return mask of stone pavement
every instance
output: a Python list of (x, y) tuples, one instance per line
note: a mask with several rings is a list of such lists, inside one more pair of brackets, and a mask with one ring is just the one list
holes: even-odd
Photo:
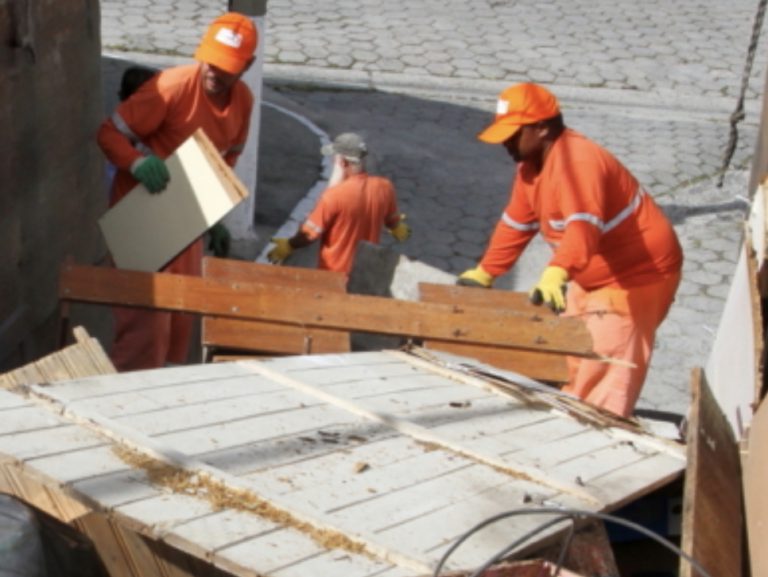
[[(275, 117), (262, 125), (257, 211), (260, 238), (247, 257), (257, 254), (303, 192), (302, 183), (323, 178), (319, 155), (314, 165), (310, 160), (318, 134), (355, 130), (367, 136), (376, 171), (392, 178), (415, 234), (407, 243), (392, 249), (455, 275), (476, 263), (505, 204), (514, 167), (502, 149), (477, 142), (474, 136), (491, 118), (497, 93), (506, 85), (525, 79), (545, 83), (561, 98), (566, 123), (606, 146), (637, 175), (675, 222), (687, 259), (677, 302), (659, 334), (653, 365), (639, 406), (683, 414), (687, 407), (690, 369), (706, 361), (740, 245), (750, 159), (756, 140), (766, 63), (765, 39), (761, 37), (746, 94), (746, 119), (740, 124), (738, 148), (722, 189), (714, 185), (729, 134), (728, 118), (736, 105), (757, 2), (744, 0), (630, 1), (565, 0), (479, 1), (340, 0), (323, 4), (301, 0), (269, 0), (266, 15), (264, 112)], [(206, 24), (227, 6), (200, 0), (101, 0), (103, 51), (139, 61), (157, 59), (188, 61)], [(547, 251), (537, 242), (499, 287), (526, 290), (537, 276)], [(308, 209), (306, 200), (293, 211), (293, 225)]]

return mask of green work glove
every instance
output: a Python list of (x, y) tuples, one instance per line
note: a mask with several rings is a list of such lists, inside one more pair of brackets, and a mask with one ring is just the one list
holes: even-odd
[(493, 285), (494, 278), (479, 265), (477, 267), (468, 270), (461, 274), (457, 280), (456, 284), (463, 286), (478, 287), (489, 288)]
[(227, 227), (222, 223), (216, 223), (209, 231), (209, 242), (208, 247), (216, 257), (225, 258), (229, 255), (231, 240), (231, 235)]
[(566, 270), (557, 266), (550, 266), (545, 268), (538, 282), (528, 295), (533, 304), (538, 305), (545, 304), (551, 308), (554, 312), (559, 313), (564, 311), (566, 307), (565, 298), (565, 293), (568, 280), (568, 274)]
[(402, 242), (406, 241), (411, 235), (411, 230), (410, 226), (405, 223), (405, 214), (401, 214), (398, 223), (392, 228), (388, 230), (391, 234), (397, 241)]
[(292, 253), (293, 249), (288, 238), (282, 238), (274, 237), (270, 239), (276, 246), (270, 250), (267, 256), (270, 263), (275, 264), (279, 264), (286, 260)]
[(170, 179), (170, 174), (166, 165), (163, 160), (154, 155), (150, 155), (138, 159), (131, 167), (131, 174), (140, 182), (145, 186), (150, 193), (159, 193), (165, 189)]

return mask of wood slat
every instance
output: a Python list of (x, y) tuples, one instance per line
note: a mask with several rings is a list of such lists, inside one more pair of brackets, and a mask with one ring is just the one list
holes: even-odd
[[(518, 372), (532, 378), (550, 382), (564, 383), (568, 381), (568, 372), (565, 355), (560, 354), (523, 350), (501, 350), (496, 347), (440, 341), (431, 339), (424, 342), (425, 348), (440, 350), (477, 359), (497, 367)], [(558, 318), (552, 311), (545, 307), (534, 307), (525, 293), (499, 290), (489, 290), (458, 286), (419, 283), (419, 292), (421, 301), (445, 304), (485, 307), (498, 311), (511, 310), (532, 315), (540, 315), (544, 318)]]
[(155, 308), (234, 318), (268, 321), (301, 326), (368, 332), (456, 342), (468, 342), (493, 345), (506, 348), (520, 348), (592, 356), (591, 340), (583, 324), (575, 319), (552, 318), (505, 311), (491, 311), (486, 308), (403, 301), (388, 298), (341, 294), (304, 288), (285, 288), (256, 283), (233, 283), (215, 279), (158, 273), (150, 273), (64, 264), (60, 277), (59, 296), (64, 300)]
[[(692, 371), (691, 383), (693, 398), (688, 427), (688, 462), (684, 488), (681, 548), (699, 562), (710, 575), (722, 577), (738, 577), (742, 575), (743, 523), (740, 458), (733, 432), (709, 388), (702, 370), (697, 368)], [(690, 564), (681, 561), (680, 577), (694, 577), (699, 574)]]
[[(242, 320), (204, 315), (202, 319), (201, 343), (212, 355), (222, 349), (244, 352), (283, 354), (306, 354), (350, 351), (350, 338), (348, 332), (318, 328), (298, 327), (254, 320)], [(255, 282), (281, 287), (303, 287), (341, 293), (346, 293), (346, 275), (337, 272), (293, 267), (279, 267), (243, 261), (205, 257), (203, 261), (203, 277), (233, 282)]]
[(748, 449), (744, 465), (744, 475), (743, 484), (748, 538), (749, 542), (751, 572), (752, 576), (768, 575), (768, 549), (765, 545), (768, 541), (768, 492), (766, 492), (766, 481), (768, 470), (768, 404), (764, 400), (756, 411), (748, 437)]
[(74, 332), (76, 343), (22, 367), (0, 375), (0, 387), (8, 388), (19, 385), (80, 378), (92, 375), (113, 374), (117, 372), (98, 340), (90, 337), (83, 327), (75, 327)]

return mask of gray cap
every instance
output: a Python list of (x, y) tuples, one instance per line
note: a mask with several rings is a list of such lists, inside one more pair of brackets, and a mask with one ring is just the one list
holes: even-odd
[(325, 145), (321, 149), (322, 154), (327, 155), (331, 155), (338, 154), (350, 160), (360, 160), (368, 154), (367, 146), (362, 137), (355, 133), (342, 133), (335, 138), (333, 142)]

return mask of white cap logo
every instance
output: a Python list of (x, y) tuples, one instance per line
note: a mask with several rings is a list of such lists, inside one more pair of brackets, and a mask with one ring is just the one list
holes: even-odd
[(509, 111), (509, 102), (506, 100), (500, 99), (497, 101), (497, 105), (496, 114), (499, 115), (504, 115), (508, 113)]
[(239, 48), (241, 45), (243, 40), (242, 35), (238, 34), (232, 30), (223, 28), (216, 33), (215, 40), (227, 46), (234, 48)]

